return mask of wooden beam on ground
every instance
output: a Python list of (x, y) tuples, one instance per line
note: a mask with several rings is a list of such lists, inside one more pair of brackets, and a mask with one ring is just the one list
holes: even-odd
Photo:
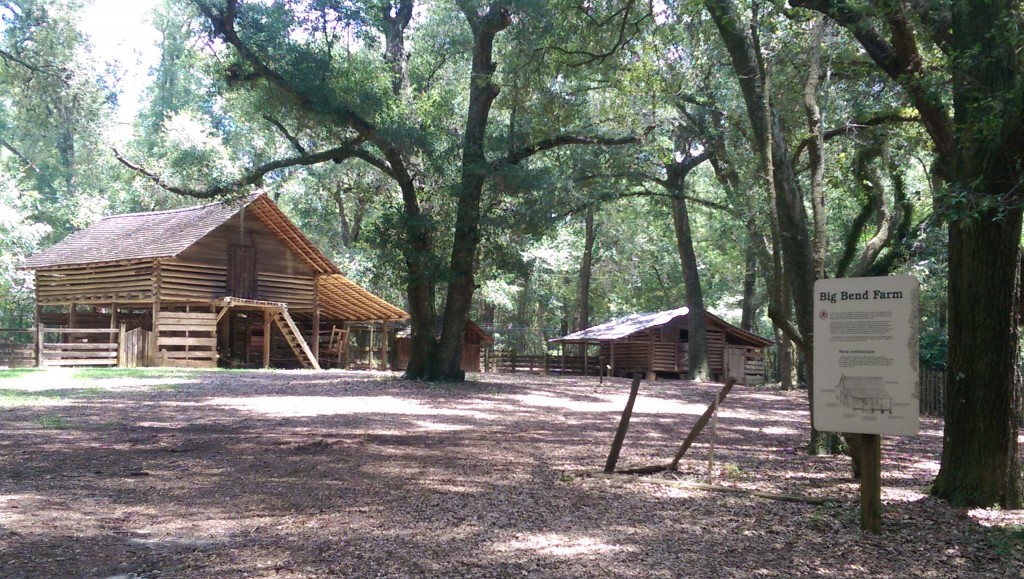
[(736, 382), (736, 378), (729, 378), (722, 389), (717, 395), (715, 401), (712, 402), (693, 428), (678, 450), (670, 465), (670, 470), (676, 470), (679, 462), (688, 449), (706, 425), (715, 411), (721, 404)]
[(600, 472), (591, 472), (584, 475), (590, 477), (629, 483), (655, 484), (683, 488), (716, 492), (721, 492), (789, 502), (817, 505), (842, 502), (838, 499), (823, 497), (813, 497), (801, 495), (778, 493), (703, 483), (654, 478), (648, 478), (622, 474), (611, 474)]
[(640, 374), (635, 374), (632, 381), (630, 393), (625, 407), (622, 414), (609, 454), (605, 467), (604, 472), (609, 474), (614, 472), (615, 468), (629, 424), (636, 397), (638, 392), (640, 381)]

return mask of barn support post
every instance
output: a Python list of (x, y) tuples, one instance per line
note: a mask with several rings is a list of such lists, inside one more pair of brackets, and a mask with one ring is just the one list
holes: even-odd
[(565, 377), (566, 365), (566, 350), (564, 342), (559, 342), (560, 356), (560, 375)]
[(615, 375), (615, 341), (613, 340), (609, 342), (610, 346), (610, 357), (608, 374), (610, 378)]
[(320, 275), (314, 276), (313, 300), (312, 323), (312, 329), (310, 343), (311, 351), (314, 359), (319, 361), (320, 329), (319, 287), (320, 279)]
[(126, 367), (126, 326), (123, 322), (118, 325), (117, 350), (117, 367), (122, 368)]
[(35, 349), (36, 367), (44, 367), (44, 324), (38, 320), (35, 329)]
[(381, 334), (381, 369), (385, 371), (389, 370), (388, 357), (388, 338), (389, 336), (387, 328), (387, 320), (382, 320), (381, 323), (382, 327)]
[(582, 374), (584, 377), (588, 376), (589, 356), (589, 343), (584, 342), (582, 346), (583, 356), (583, 365)]
[(271, 323), (274, 315), (273, 310), (269, 309), (263, 309), (263, 346), (262, 367), (265, 369), (269, 368), (270, 364), (271, 330)]

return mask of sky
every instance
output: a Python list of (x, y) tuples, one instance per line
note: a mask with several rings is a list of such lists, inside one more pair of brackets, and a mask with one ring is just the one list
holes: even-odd
[(149, 70), (158, 63), (160, 54), (156, 45), (158, 34), (151, 24), (150, 12), (158, 5), (160, 0), (94, 0), (92, 4), (85, 7), (81, 13), (81, 30), (89, 36), (95, 55), (103, 62), (118, 62), (125, 75), (119, 84), (122, 90), (116, 120), (119, 126), (130, 130), (131, 124), (138, 110), (143, 91), (148, 81), (147, 75)]

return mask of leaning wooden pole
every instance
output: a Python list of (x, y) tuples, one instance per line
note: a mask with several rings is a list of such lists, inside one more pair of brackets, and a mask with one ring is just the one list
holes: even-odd
[(729, 378), (722, 389), (718, 394), (715, 400), (710, 404), (708, 408), (695, 425), (680, 447), (669, 466), (669, 470), (677, 470), (677, 466), (679, 462), (688, 449), (699, 435), (736, 382), (736, 378)]
[(628, 427), (640, 383), (641, 378), (639, 374), (634, 375), (628, 400), (623, 412), (605, 465), (604, 472), (610, 474), (614, 472), (615, 468)]

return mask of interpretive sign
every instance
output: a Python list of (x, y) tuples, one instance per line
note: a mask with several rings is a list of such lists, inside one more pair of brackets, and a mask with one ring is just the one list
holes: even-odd
[(813, 386), (813, 425), (820, 431), (909, 436), (916, 435), (919, 429), (918, 310), (918, 280), (910, 276), (822, 279), (815, 283), (814, 367)]

